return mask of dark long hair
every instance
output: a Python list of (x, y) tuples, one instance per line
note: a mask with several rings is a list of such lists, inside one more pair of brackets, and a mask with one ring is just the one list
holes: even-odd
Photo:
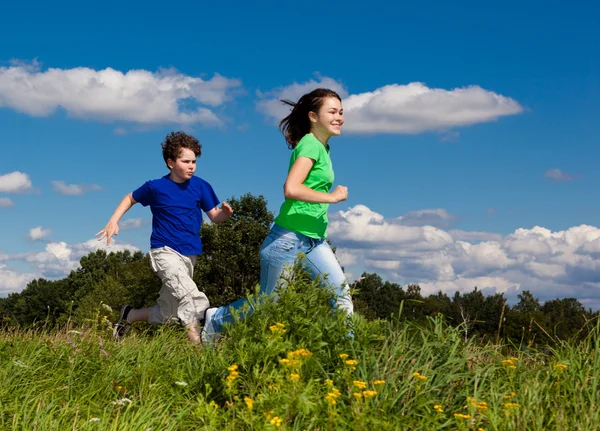
[(289, 148), (292, 149), (297, 145), (301, 138), (310, 132), (311, 126), (308, 114), (312, 112), (318, 113), (322, 105), (325, 98), (334, 97), (341, 101), (340, 96), (333, 90), (322, 88), (317, 88), (309, 93), (305, 94), (296, 102), (288, 100), (281, 100), (283, 103), (292, 107), (290, 114), (280, 121), (279, 128), (285, 138)]

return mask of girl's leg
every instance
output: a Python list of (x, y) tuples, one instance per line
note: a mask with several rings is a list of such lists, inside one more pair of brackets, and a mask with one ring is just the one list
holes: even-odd
[(314, 240), (315, 246), (307, 253), (306, 257), (307, 269), (314, 278), (320, 276), (324, 287), (331, 289), (336, 294), (336, 303), (334, 305), (345, 311), (350, 316), (353, 312), (353, 306), (348, 283), (339, 263), (328, 243), (324, 240)]
[[(260, 264), (261, 268), (260, 283), (260, 293), (272, 294), (278, 286), (280, 288), (285, 288), (285, 271), (287, 267), (293, 266), (298, 253), (302, 251), (307, 242), (302, 240), (303, 236), (274, 225), (269, 234), (263, 243), (260, 253)], [(206, 326), (212, 325), (212, 329), (217, 333), (222, 331), (223, 324), (233, 322), (232, 310), (239, 310), (247, 301), (244, 297), (228, 305), (207, 311), (207, 319)], [(253, 310), (249, 310), (247, 314), (252, 313)]]

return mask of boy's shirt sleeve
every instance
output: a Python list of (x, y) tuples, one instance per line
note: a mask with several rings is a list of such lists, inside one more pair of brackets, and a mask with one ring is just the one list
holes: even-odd
[(153, 197), (152, 188), (150, 181), (148, 181), (140, 187), (132, 192), (132, 196), (134, 200), (144, 206), (151, 205)]
[(208, 212), (216, 207), (220, 204), (220, 201), (216, 195), (211, 185), (207, 181), (202, 181), (201, 184), (202, 185), (200, 201), (200, 207), (204, 212)]

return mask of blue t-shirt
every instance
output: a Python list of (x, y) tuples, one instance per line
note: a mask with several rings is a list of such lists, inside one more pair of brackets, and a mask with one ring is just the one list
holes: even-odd
[(201, 178), (194, 176), (189, 180), (183, 183), (175, 183), (167, 175), (159, 179), (148, 181), (132, 193), (133, 199), (145, 206), (149, 205), (153, 215), (152, 222), (151, 248), (156, 248), (167, 246), (184, 255), (197, 255), (202, 253), (202, 245), (200, 235), (200, 230), (202, 222), (202, 211), (209, 211), (215, 208), (220, 202), (210, 184)]

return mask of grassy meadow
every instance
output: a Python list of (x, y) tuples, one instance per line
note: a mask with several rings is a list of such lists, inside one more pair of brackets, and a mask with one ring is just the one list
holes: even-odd
[(402, 321), (400, 315), (391, 321), (367, 321), (355, 314), (350, 334), (344, 316), (330, 309), (328, 294), (298, 273), (276, 303), (263, 297), (257, 311), (243, 322), (230, 326), (225, 336), (212, 347), (189, 345), (182, 330), (174, 326), (155, 328), (135, 326), (121, 343), (111, 341), (111, 323), (117, 316), (99, 305), (97, 318), (84, 327), (30, 330), (5, 328), (0, 334), (0, 430), (438, 430), (600, 430), (599, 336), (597, 327), (584, 342), (560, 344), (550, 352), (520, 351), (511, 346), (465, 341), (461, 330), (445, 325), (442, 319), (432, 319), (420, 326)]

